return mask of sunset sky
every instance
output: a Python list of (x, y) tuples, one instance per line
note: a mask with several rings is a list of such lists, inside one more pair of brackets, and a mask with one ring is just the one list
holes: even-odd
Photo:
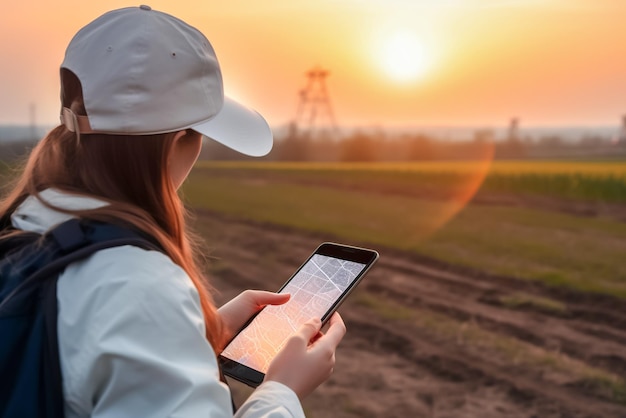
[[(386, 127), (438, 125), (455, 126), (493, 126), (505, 124), (514, 115), (531, 126), (570, 125), (580, 126), (616, 124), (626, 111), (626, 0), (290, 0), (228, 0), (154, 0), (146, 4), (186, 20), (206, 34), (216, 50), (224, 75), (226, 93), (259, 110), (276, 127), (294, 118), (300, 89), (306, 84), (305, 72), (316, 65), (331, 71), (327, 84), (339, 124)], [(35, 104), (38, 124), (54, 124), (58, 119), (58, 69), (67, 43), (78, 29), (109, 9), (137, 5), (126, 1), (43, 0), (29, 1), (5, 0), (0, 18), (0, 124), (28, 124), (30, 104)]]

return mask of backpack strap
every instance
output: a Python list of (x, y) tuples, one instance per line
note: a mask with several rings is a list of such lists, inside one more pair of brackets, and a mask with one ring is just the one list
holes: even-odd
[(72, 219), (54, 228), (46, 235), (51, 237), (59, 247), (59, 252), (61, 256), (31, 276), (28, 280), (38, 280), (62, 272), (69, 264), (87, 257), (100, 250), (126, 245), (134, 246), (148, 250), (163, 251), (153, 240), (142, 236), (136, 231), (117, 225), (85, 220)]
[(164, 251), (153, 239), (143, 236), (138, 232), (122, 226), (88, 220), (72, 219), (55, 227), (40, 238), (38, 245), (48, 253), (43, 253), (38, 256), (51, 260), (42, 267), (26, 277), (0, 304), (0, 311), (11, 309), (7, 304), (22, 304), (22, 299), (15, 296), (22, 295), (29, 296), (31, 290), (39, 286), (41, 281), (57, 276), (70, 264), (85, 258), (100, 250), (126, 245), (130, 245), (149, 250)]

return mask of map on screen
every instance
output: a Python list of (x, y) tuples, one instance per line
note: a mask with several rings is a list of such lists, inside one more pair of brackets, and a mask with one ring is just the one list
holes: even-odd
[(283, 305), (275, 306), (267, 306), (225, 349), (221, 355), (265, 374), (272, 359), (284, 344), (287, 339), (299, 329), (302, 324), (314, 317), (321, 318), (343, 293), (354, 281), (366, 266), (365, 264), (334, 258), (318, 254), (314, 254), (310, 260), (303, 266), (280, 293), (291, 293), (291, 299)]

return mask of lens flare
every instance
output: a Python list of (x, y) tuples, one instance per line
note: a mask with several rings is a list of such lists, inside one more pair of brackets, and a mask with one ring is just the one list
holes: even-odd
[(443, 185), (424, 189), (423, 185), (416, 185), (416, 196), (421, 197), (427, 197), (429, 202), (423, 204), (427, 209), (422, 213), (416, 215), (412, 222), (411, 232), (407, 236), (407, 247), (412, 247), (427, 239), (445, 226), (470, 203), (480, 188), (490, 170), (495, 148), (493, 142), (485, 142), (478, 145), (474, 144), (474, 159), (470, 161), (462, 161), (445, 163), (439, 161), (416, 166), (416, 170), (430, 172), (431, 176), (427, 175), (423, 178), (444, 179)]

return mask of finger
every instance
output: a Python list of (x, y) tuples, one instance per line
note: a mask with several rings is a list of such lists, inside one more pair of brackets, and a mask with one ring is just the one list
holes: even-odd
[(331, 317), (329, 323), (329, 327), (325, 334), (325, 340), (334, 346), (337, 346), (344, 336), (346, 332), (345, 324), (342, 319), (339, 313), (335, 312)]
[(307, 343), (313, 339), (319, 332), (321, 328), (321, 320), (318, 318), (313, 318), (302, 325), (298, 331), (298, 335), (304, 339)]
[(278, 305), (286, 303), (290, 298), (290, 293), (277, 293), (265, 291), (251, 291), (251, 298), (253, 302), (256, 306), (261, 307), (268, 305)]
[(340, 312), (335, 311), (329, 320), (329, 325), (338, 324), (340, 324), (345, 330), (345, 324), (342, 317), (339, 313)]
[(309, 343), (312, 345), (324, 335), (324, 333), (320, 331), (311, 339)]

